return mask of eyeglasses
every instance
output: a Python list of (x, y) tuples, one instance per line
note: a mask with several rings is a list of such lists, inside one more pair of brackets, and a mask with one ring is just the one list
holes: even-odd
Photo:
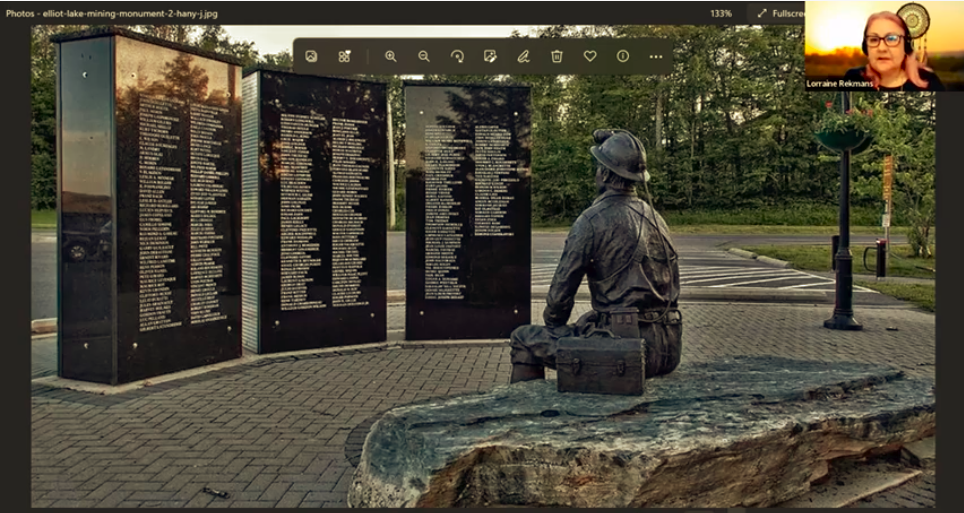
[(889, 34), (883, 37), (875, 36), (866, 36), (865, 39), (868, 47), (877, 47), (882, 40), (885, 42), (886, 46), (895, 47), (899, 45), (904, 36), (900, 35), (893, 34)]

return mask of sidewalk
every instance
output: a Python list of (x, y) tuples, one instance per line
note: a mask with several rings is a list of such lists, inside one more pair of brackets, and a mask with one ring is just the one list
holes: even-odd
[[(63, 389), (55, 377), (34, 381), (32, 397), (32, 507), (345, 507), (348, 487), (367, 432), (383, 411), (420, 399), (481, 390), (509, 381), (509, 349), (505, 340), (444, 343), (392, 342), (365, 347), (246, 358), (239, 364), (221, 364), (219, 369), (169, 381), (157, 378), (151, 386), (106, 395)], [(683, 365), (732, 355), (767, 354), (825, 361), (848, 360), (889, 364), (915, 376), (935, 377), (935, 316), (913, 309), (860, 307), (856, 314), (865, 330), (848, 332), (823, 329), (822, 322), (833, 313), (830, 305), (699, 303), (683, 303)], [(916, 486), (917, 507), (933, 507), (933, 479), (905, 485)], [(532, 321), (541, 322), (542, 302), (532, 302)], [(390, 326), (396, 326), (395, 316), (404, 316), (403, 307), (390, 306)], [(589, 302), (577, 302), (573, 318), (589, 310)], [(206, 487), (230, 494), (226, 499), (201, 491)]]

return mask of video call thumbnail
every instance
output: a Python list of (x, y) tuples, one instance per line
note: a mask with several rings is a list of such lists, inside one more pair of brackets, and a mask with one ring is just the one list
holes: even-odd
[(806, 89), (811, 90), (894, 91), (960, 91), (964, 88), (964, 2), (922, 2), (863, 1), (859, 2), (806, 2), (805, 61)]

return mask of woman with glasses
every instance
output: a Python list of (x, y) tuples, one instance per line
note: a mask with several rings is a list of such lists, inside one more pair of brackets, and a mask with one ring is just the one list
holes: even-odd
[(843, 80), (862, 81), (870, 82), (873, 90), (884, 91), (943, 91), (944, 87), (937, 75), (929, 68), (923, 66), (915, 54), (907, 25), (901, 17), (891, 12), (886, 11), (871, 15), (865, 28), (862, 49), (867, 58), (867, 66), (849, 69)]

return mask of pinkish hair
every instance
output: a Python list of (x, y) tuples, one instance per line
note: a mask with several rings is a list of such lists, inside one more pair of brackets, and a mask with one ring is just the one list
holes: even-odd
[[(909, 80), (924, 90), (928, 87), (928, 82), (920, 77), (920, 69), (924, 69), (931, 72), (932, 70), (920, 63), (916, 57), (916, 51), (906, 55), (901, 65)], [(878, 19), (885, 19), (893, 22), (901, 26), (904, 31), (904, 41), (910, 41), (910, 35), (906, 23), (901, 17), (894, 13), (887, 11), (883, 11), (871, 15), (868, 20), (864, 30), (865, 39), (871, 23)], [(871, 67), (868, 59), (868, 63), (863, 71), (864, 78), (872, 82), (874, 88), (879, 87), (881, 80), (881, 75)]]

